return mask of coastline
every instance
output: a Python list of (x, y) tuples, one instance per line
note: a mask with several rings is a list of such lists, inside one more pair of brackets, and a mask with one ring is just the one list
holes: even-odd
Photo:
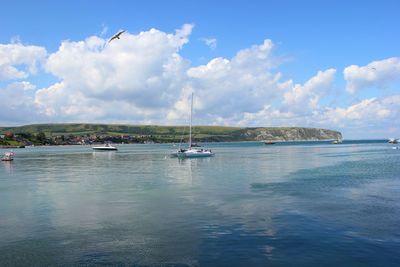
[[(94, 145), (99, 145), (103, 143), (93, 143), (91, 144), (54, 144), (38, 145), (16, 146), (8, 146), (0, 145), (0, 149), (12, 149), (33, 148), (58, 147), (74, 147), (83, 146), (90, 147)], [(300, 140), (274, 140), (275, 145), (281, 145), (295, 143), (324, 143), (331, 144), (329, 143), (335, 139), (315, 140), (311, 140), (304, 139)], [(387, 143), (387, 139), (348, 139), (342, 142), (345, 144), (362, 143)], [(220, 141), (200, 142), (196, 142), (202, 144), (211, 144), (232, 143), (230, 144), (237, 143), (255, 143), (264, 144), (265, 141), (253, 140), (246, 140), (244, 141)], [(117, 145), (174, 145), (180, 144), (175, 142), (155, 142), (151, 143), (111, 143)], [(187, 144), (187, 142), (183, 142), (182, 144)]]

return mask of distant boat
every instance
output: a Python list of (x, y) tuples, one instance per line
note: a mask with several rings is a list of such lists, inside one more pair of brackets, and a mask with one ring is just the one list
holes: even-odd
[(179, 148), (177, 152), (172, 153), (172, 157), (173, 156), (180, 158), (193, 158), (206, 157), (210, 157), (214, 155), (214, 153), (209, 149), (201, 148), (199, 145), (192, 143), (192, 121), (193, 101), (193, 94), (192, 92), (191, 101), (190, 121), (189, 134), (189, 146), (187, 149), (181, 148)]
[(272, 141), (271, 141), (265, 141), (264, 144), (267, 145), (272, 145), (276, 143)]
[(111, 151), (119, 150), (116, 147), (112, 146), (111, 145), (107, 143), (108, 144), (106, 144), (102, 146), (92, 147), (93, 150)]
[(388, 143), (395, 144), (399, 143), (398, 142), (398, 139), (394, 138), (389, 138)]
[(13, 161), (14, 159), (14, 157), (15, 153), (11, 151), (9, 152), (5, 152), (2, 158), (1, 157), (1, 161)]
[(342, 144), (343, 142), (343, 140), (339, 138), (337, 139), (332, 141), (332, 144)]

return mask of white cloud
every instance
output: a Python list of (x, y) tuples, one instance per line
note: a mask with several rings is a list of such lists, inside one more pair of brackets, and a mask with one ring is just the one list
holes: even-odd
[(232, 60), (232, 64), (243, 69), (250, 69), (254, 71), (260, 72), (264, 72), (280, 64), (282, 62), (277, 62), (271, 55), (272, 50), (274, 45), (270, 39), (265, 39), (262, 45), (254, 45), (250, 48), (240, 50)]
[(7, 87), (0, 89), (0, 105), (2, 108), (2, 112), (0, 112), (0, 120), (3, 124), (10, 125), (18, 123), (28, 123), (32, 121), (32, 120), (36, 121), (40, 120), (40, 116), (38, 116), (38, 111), (34, 103), (34, 92), (35, 86), (28, 82), (24, 81), (22, 82), (17, 82), (9, 84)]
[(329, 90), (332, 86), (334, 78), (336, 72), (335, 69), (329, 69), (324, 71), (320, 71), (303, 85), (299, 84), (294, 84), (292, 80), (290, 80), (277, 84), (275, 89), (278, 93), (276, 96), (278, 104), (273, 105), (267, 103), (259, 109), (253, 112), (244, 112), (242, 117), (239, 119), (240, 125), (263, 126), (296, 126), (300, 125), (305, 126), (312, 127), (318, 124), (317, 115), (318, 117), (324, 108), (319, 106), (319, 100), (328, 94)]
[(348, 92), (353, 94), (357, 91), (363, 88), (373, 86), (384, 87), (393, 81), (400, 80), (400, 58), (394, 57), (378, 61), (374, 61), (365, 66), (360, 67), (356, 65), (352, 65), (344, 69), (344, 77), (347, 82), (346, 88)]
[(233, 59), (215, 58), (206, 65), (190, 68), (187, 62), (178, 53), (184, 44), (188, 42), (188, 35), (192, 30), (192, 25), (185, 25), (174, 34), (168, 34), (154, 29), (135, 35), (124, 33), (119, 40), (106, 44), (106, 40), (94, 36), (79, 42), (63, 42), (58, 51), (50, 55), (45, 66), (47, 71), (60, 78), (61, 82), (37, 91), (35, 101), (45, 115), (65, 120), (81, 118), (92, 121), (102, 119), (141, 121), (153, 121), (157, 123), (172, 123), (186, 118), (188, 109), (188, 97), (192, 91), (196, 92), (195, 108), (199, 110), (198, 122), (206, 123), (223, 118), (227, 122), (234, 124), (243, 116), (242, 112), (256, 112), (272, 99), (283, 91), (287, 84), (280, 81), (280, 73), (274, 74), (269, 70), (278, 64), (270, 55), (273, 45), (270, 40), (266, 40), (260, 45), (239, 51)]
[(400, 95), (395, 95), (381, 99), (373, 98), (365, 99), (348, 107), (342, 108), (338, 107), (334, 108), (327, 108), (321, 119), (325, 121), (329, 124), (339, 125), (343, 127), (349, 127), (349, 128), (361, 126), (370, 126), (372, 127), (377, 124), (390, 124), (397, 120), (400, 115)]
[[(216, 58), (204, 65), (190, 68), (188, 62), (179, 55), (180, 48), (189, 41), (188, 36), (191, 32), (193, 25), (185, 25), (173, 34), (166, 33), (153, 29), (135, 35), (125, 32), (120, 39), (109, 43), (104, 39), (94, 36), (78, 42), (64, 41), (55, 53), (50, 54), (45, 65), (45, 70), (61, 80), (48, 87), (37, 90), (34, 96), (34, 101), (30, 98), (35, 111), (53, 121), (111, 121), (166, 123), (182, 122), (187, 118), (189, 96), (192, 91), (196, 92), (195, 110), (197, 110), (196, 119), (198, 123), (234, 125), (253, 122), (245, 119), (255, 114), (261, 114), (265, 107), (281, 97), (283, 93), (293, 87), (293, 81), (281, 81), (281, 74), (271, 71), (281, 63), (271, 55), (273, 44), (271, 40), (265, 40), (262, 44), (241, 50), (231, 59)], [(278, 111), (281, 115), (286, 113)]]
[(244, 113), (243, 119), (239, 121), (239, 125), (247, 126), (254, 122), (254, 126), (293, 126), (316, 127), (320, 127), (337, 130), (343, 129), (345, 134), (345, 138), (371, 138), (372, 135), (375, 138), (387, 138), (388, 134), (395, 136), (400, 134), (400, 129), (397, 125), (397, 119), (400, 115), (400, 95), (393, 95), (382, 99), (374, 98), (365, 99), (346, 107), (324, 107), (315, 112), (310, 113), (305, 116), (300, 113), (292, 111), (287, 111), (267, 105), (262, 109), (254, 113)]
[(318, 108), (320, 98), (326, 94), (328, 90), (332, 87), (336, 70), (332, 68), (324, 71), (319, 71), (316, 75), (310, 79), (303, 85), (298, 84), (294, 85), (293, 89), (285, 93), (283, 102), (289, 110), (294, 110), (299, 113), (308, 111), (309, 109), (314, 110)]
[(217, 46), (217, 39), (215, 38), (200, 38), (200, 40), (204, 42), (210, 49), (215, 50)]
[(71, 94), (65, 94), (67, 90), (64, 83), (62, 82), (53, 85), (49, 88), (38, 90), (35, 97), (35, 103), (42, 114), (49, 118), (53, 118), (59, 121), (80, 122), (105, 122), (124, 123), (122, 122), (148, 123), (155, 122), (155, 119), (159, 118), (165, 115), (161, 113), (157, 115), (153, 109), (138, 107), (124, 100), (87, 98), (81, 91), (76, 91)]
[[(158, 117), (157, 113), (163, 114), (169, 107), (174, 105), (182, 88), (188, 63), (178, 54), (183, 45), (189, 41), (187, 36), (191, 33), (192, 25), (185, 25), (174, 34), (168, 34), (154, 29), (134, 35), (126, 32), (120, 38), (109, 43), (104, 39), (93, 36), (83, 41), (76, 42), (64, 41), (57, 52), (50, 55), (45, 66), (47, 71), (60, 78), (61, 82), (37, 92), (35, 101), (48, 116), (69, 117), (75, 119), (83, 113), (87, 119), (103, 118), (107, 114), (128, 118), (132, 112), (125, 112), (130, 110), (142, 115), (142, 119), (148, 119), (151, 115)], [(135, 119), (137, 115), (129, 118)], [(126, 110), (120, 108), (126, 106)]]
[(27, 78), (31, 74), (35, 74), (37, 70), (37, 64), (45, 59), (46, 55), (46, 51), (43, 47), (35, 46), (25, 46), (19, 43), (14, 43), (10, 44), (0, 44), (0, 81), (5, 81), (15, 79), (20, 79)]
[(289, 111), (282, 111), (276, 108), (274, 108), (270, 105), (265, 105), (262, 109), (254, 113), (245, 112), (242, 119), (239, 123), (239, 125), (246, 126), (250, 125), (257, 126), (292, 126), (296, 125), (297, 120), (296, 118), (296, 114)]
[[(196, 109), (198, 113), (196, 120), (201, 123), (224, 121), (224, 124), (237, 124), (242, 117), (244, 112), (256, 112), (262, 108), (267, 103), (271, 103), (281, 92), (280, 73), (272, 73), (271, 69), (279, 63), (271, 55), (273, 44), (271, 40), (266, 40), (260, 45), (255, 45), (250, 48), (241, 50), (231, 59), (221, 58), (215, 58), (211, 60), (205, 65), (191, 68), (187, 70), (188, 80), (186, 91), (192, 90), (196, 92)], [(179, 114), (184, 114), (184, 104), (178, 104), (169, 114), (170, 117), (175, 117)], [(185, 93), (178, 103), (183, 103), (185, 98)]]
[[(11, 111), (0, 117), (0, 122), (7, 124), (41, 122), (96, 122), (166, 124), (178, 124), (187, 123), (190, 93), (195, 92), (195, 124), (258, 126), (305, 126), (312, 127), (366, 129), (371, 126), (395, 132), (400, 130), (392, 125), (400, 115), (400, 96), (395, 93), (390, 97), (371, 97), (348, 106), (337, 107), (326, 103), (332, 99), (332, 89), (334, 85), (336, 70), (332, 68), (320, 71), (303, 84), (299, 84), (280, 73), (277, 69), (284, 61), (273, 54), (274, 44), (268, 38), (259, 44), (241, 50), (231, 58), (217, 57), (200, 66), (190, 66), (190, 62), (180, 55), (182, 47), (188, 43), (193, 26), (188, 24), (172, 33), (168, 33), (153, 29), (136, 34), (125, 32), (120, 39), (108, 43), (108, 39), (92, 36), (80, 41), (63, 41), (58, 50), (47, 56), (44, 48), (18, 44), (0, 45), (0, 78), (4, 79), (0, 85), (0, 104)], [(355, 93), (364, 86), (386, 84), (397, 79), (399, 58), (373, 62), (364, 67), (352, 66), (345, 69), (348, 90)], [(38, 63), (43, 61), (45, 70), (59, 80), (55, 84), (38, 89), (26, 79), (16, 83), (13, 79), (21, 79), (35, 73)]]

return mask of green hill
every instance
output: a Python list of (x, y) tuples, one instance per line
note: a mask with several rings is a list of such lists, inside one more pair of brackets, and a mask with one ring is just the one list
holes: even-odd
[[(47, 137), (66, 135), (83, 136), (93, 134), (101, 134), (113, 136), (119, 135), (142, 136), (151, 136), (155, 141), (164, 142), (174, 142), (179, 139), (184, 135), (188, 135), (188, 126), (166, 126), (144, 125), (95, 124), (33, 124), (15, 127), (0, 127), (0, 133), (11, 132), (15, 134), (37, 134), (43, 132)], [(278, 141), (301, 140), (327, 140), (341, 138), (341, 132), (326, 129), (294, 127), (235, 127), (213, 126), (195, 126), (193, 129), (193, 136), (195, 140), (200, 142), (239, 141), (272, 140)]]

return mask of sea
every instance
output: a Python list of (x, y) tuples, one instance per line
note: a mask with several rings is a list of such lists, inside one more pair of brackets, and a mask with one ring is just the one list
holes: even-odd
[(343, 144), (334, 145), (327, 142), (285, 142), (267, 145), (261, 142), (212, 143), (204, 144), (216, 154), (212, 158), (181, 159), (170, 157), (170, 153), (177, 149), (179, 145), (167, 144), (147, 144), (117, 145), (119, 150), (114, 152), (95, 152), (88, 146), (32, 147), (13, 149), (16, 153), (14, 162), (0, 162), (0, 266), (325, 266), (400, 266), (400, 150), (383, 140), (345, 140)]

